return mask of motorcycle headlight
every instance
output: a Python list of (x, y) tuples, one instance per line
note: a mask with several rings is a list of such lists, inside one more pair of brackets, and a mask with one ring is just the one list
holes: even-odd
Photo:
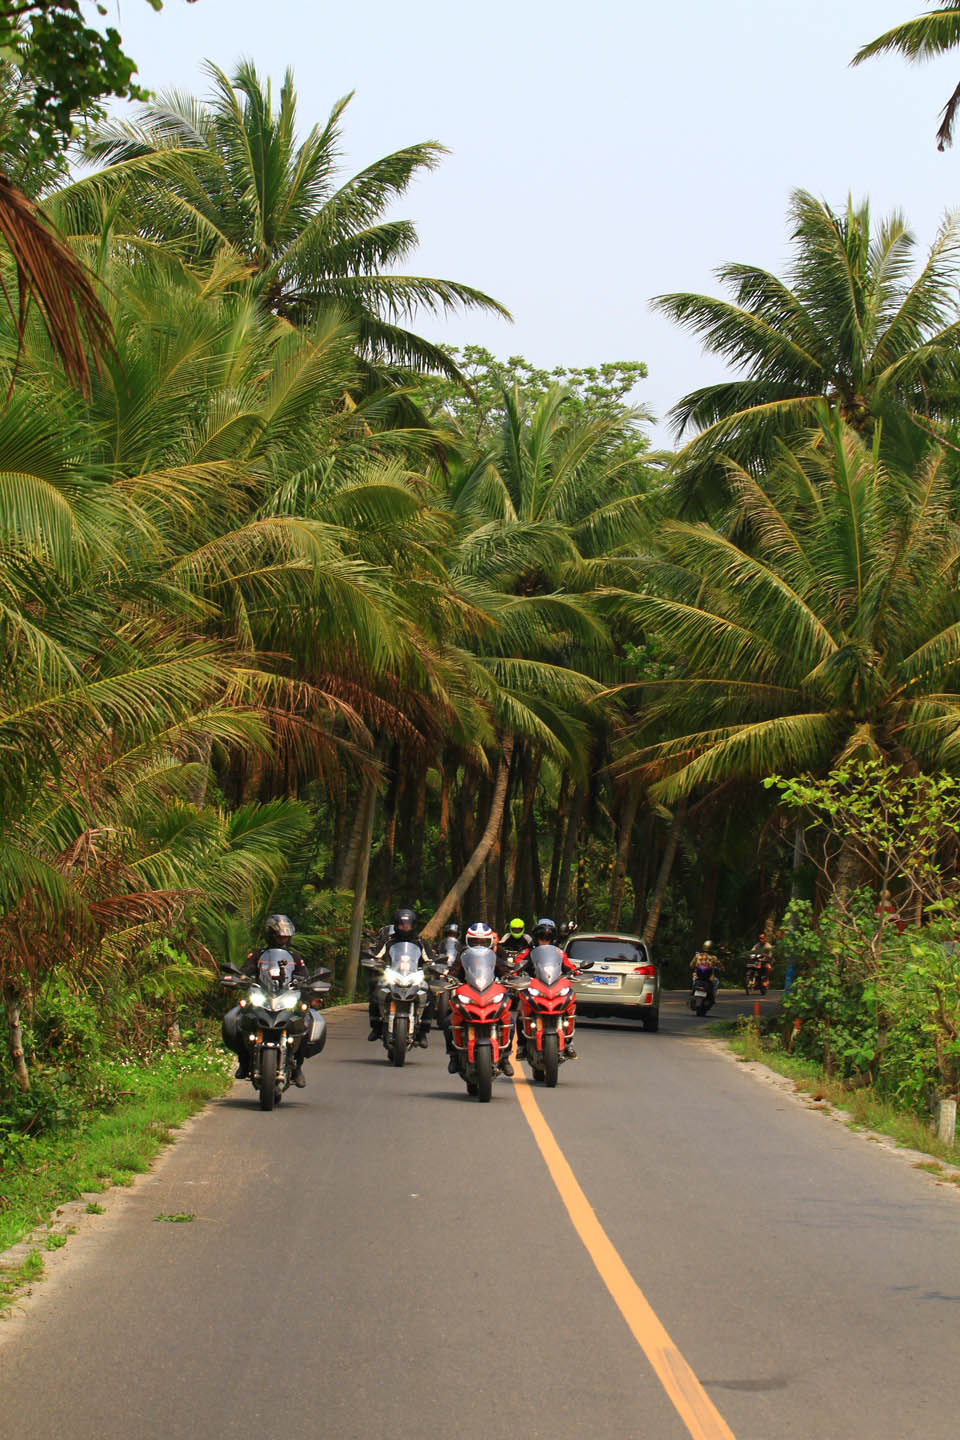
[(558, 991), (558, 995), (563, 996), (569, 994), (571, 989), (572, 988), (568, 985), (561, 987)]
[(504, 998), (504, 993), (502, 991), (492, 996), (493, 1003), (500, 1003)]
[(258, 1006), (262, 1006), (266, 1003), (267, 999), (266, 993), (260, 987), (254, 986), (248, 992), (247, 998), (252, 1005)]
[(404, 974), (386, 966), (383, 972), (382, 978), (384, 983), (388, 985), (401, 985), (406, 983), (407, 978)]
[(274, 1004), (274, 1009), (291, 1009), (295, 1007), (299, 1001), (299, 991), (292, 988), (280, 993), (276, 998)]
[(527, 987), (527, 994), (536, 997), (540, 997), (542, 993), (539, 989), (531, 985)]

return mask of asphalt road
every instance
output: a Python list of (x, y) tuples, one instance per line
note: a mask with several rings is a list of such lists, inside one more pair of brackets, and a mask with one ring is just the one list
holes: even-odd
[[(335, 1013), (325, 1054), (309, 1063), (309, 1085), (271, 1114), (260, 1113), (246, 1083), (208, 1110), (152, 1172), (67, 1243), (62, 1264), (10, 1326), (0, 1326), (0, 1437), (4, 1440), (231, 1440), (239, 1436), (512, 1440), (635, 1437), (680, 1440), (692, 1433), (607, 1288), (572, 1221), (511, 1082), (501, 1078), (487, 1107), (467, 1099), (435, 1040), (397, 1072), (365, 1038), (365, 1013)], [(605, 1236), (715, 1408), (717, 1424), (698, 1433), (748, 1440), (954, 1440), (960, 1413), (960, 1195), (752, 1076), (703, 1041), (705, 1026), (671, 995), (657, 1036), (609, 1021), (580, 1027), (580, 1061), (564, 1065), (557, 1090), (529, 1089)], [(714, 1014), (752, 1008), (752, 1001), (726, 994)], [(190, 1223), (156, 1223), (158, 1214), (195, 1213)]]

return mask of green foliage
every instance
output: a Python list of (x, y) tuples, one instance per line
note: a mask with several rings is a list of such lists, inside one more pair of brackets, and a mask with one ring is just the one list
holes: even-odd
[(955, 361), (958, 326), (957, 280), (960, 273), (960, 222), (953, 216), (946, 218), (918, 273), (910, 277), (917, 242), (899, 212), (872, 227), (868, 203), (837, 212), (805, 191), (796, 190), (789, 207), (794, 256), (786, 281), (748, 264), (724, 264), (716, 273), (733, 298), (729, 301), (689, 292), (657, 296), (656, 307), (700, 338), (707, 349), (732, 363), (741, 375), (685, 395), (670, 413), (678, 436), (691, 429), (698, 431), (679, 453), (676, 465), (677, 499), (696, 513), (713, 512), (728, 497), (726, 463), (732, 461), (752, 473), (776, 459), (784, 442), (792, 446), (817, 420), (818, 407), (825, 402), (846, 423), (871, 442), (877, 434), (888, 462), (904, 445), (915, 463), (939, 420), (951, 420), (955, 413)]
[(786, 1022), (801, 1021), (794, 1040), (795, 1053), (812, 1058), (830, 1074), (852, 1082), (870, 1083), (879, 1096), (892, 1099), (916, 1112), (923, 1112), (936, 1096), (960, 1094), (960, 967), (957, 962), (952, 924), (899, 931), (877, 915), (873, 895), (863, 890), (846, 902), (831, 901), (813, 926), (809, 907), (804, 901), (793, 904), (787, 914), (787, 946), (798, 966), (798, 974), (782, 1006)]
[(403, 322), (420, 310), (445, 311), (461, 307), (485, 309), (506, 316), (504, 308), (482, 292), (459, 282), (414, 275), (402, 265), (418, 242), (413, 222), (386, 218), (385, 213), (420, 173), (436, 168), (444, 151), (435, 141), (413, 144), (375, 161), (349, 180), (335, 175), (341, 140), (341, 119), (352, 95), (336, 101), (325, 124), (314, 126), (298, 144), (296, 94), (291, 70), (285, 74), (276, 106), (270, 80), (263, 81), (250, 60), (242, 60), (230, 76), (211, 63), (207, 67), (213, 90), (206, 103), (177, 92), (160, 97), (133, 122), (104, 124), (88, 146), (88, 158), (106, 163), (107, 168), (73, 186), (70, 202), (76, 212), (89, 213), (91, 206), (111, 211), (111, 226), (202, 266), (223, 253), (242, 265), (259, 304), (297, 326), (307, 326), (324, 313), (349, 317), (355, 328), (368, 372), (399, 366), (457, 374), (444, 349), (407, 329)]
[[(417, 395), (426, 413), (434, 419), (452, 419), (471, 445), (484, 449), (492, 442), (507, 418), (505, 396), (516, 394), (520, 409), (531, 413), (550, 390), (560, 386), (569, 396), (569, 410), (580, 419), (614, 418), (631, 407), (629, 398), (637, 383), (648, 375), (647, 366), (641, 362), (606, 362), (598, 366), (538, 368), (519, 355), (500, 361), (484, 346), (445, 347), (450, 359), (469, 388), (443, 374), (425, 377), (417, 383)], [(648, 448), (648, 440), (638, 429), (633, 440), (636, 456)], [(650, 419), (646, 412), (634, 410), (635, 415)]]
[[(90, 117), (100, 112), (99, 101), (112, 97), (145, 101), (149, 94), (133, 81), (136, 63), (122, 51), (120, 34), (110, 26), (103, 32), (84, 23), (79, 0), (7, 0), (0, 11), (0, 55), (16, 64), (21, 74), (23, 91), (11, 131), (11, 144), (18, 149), (28, 146), (47, 158), (54, 156), (71, 139), (75, 115)], [(156, 10), (162, 9), (162, 0), (146, 0)], [(106, 6), (98, 4), (100, 15), (106, 14)]]
[(887, 467), (857, 432), (821, 406), (818, 426), (796, 453), (786, 453), (761, 476), (731, 463), (728, 473), (736, 500), (737, 536), (727, 528), (673, 521), (662, 524), (643, 572), (641, 593), (619, 601), (619, 614), (658, 635), (683, 662), (677, 673), (640, 687), (649, 746), (636, 757), (648, 774), (663, 776), (658, 791), (665, 799), (736, 778), (825, 770), (842, 759), (897, 756), (930, 771), (957, 768), (957, 656), (960, 652), (960, 535), (951, 511), (949, 472), (944, 453), (935, 451), (909, 472)]
[[(941, 0), (935, 7), (914, 19), (898, 25), (860, 48), (851, 63), (856, 65), (869, 58), (892, 51), (901, 53), (912, 61), (922, 61), (941, 54), (960, 45), (960, 0)], [(941, 122), (937, 133), (938, 147), (941, 151), (952, 143), (953, 130), (960, 94), (959, 90), (953, 93), (941, 113)]]
[(827, 855), (824, 867), (829, 870), (831, 860), (842, 852), (854, 856), (878, 878), (882, 892), (895, 883), (905, 901), (920, 896), (941, 912), (955, 883), (942, 862), (943, 849), (960, 835), (960, 781), (949, 775), (924, 775), (877, 759), (846, 760), (821, 779), (805, 776), (786, 779), (776, 776), (766, 778), (763, 785), (779, 789), (782, 804), (809, 817), (809, 825), (834, 837), (834, 851)]

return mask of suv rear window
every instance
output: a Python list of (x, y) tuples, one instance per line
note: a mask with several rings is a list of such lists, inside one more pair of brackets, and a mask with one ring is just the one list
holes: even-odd
[(590, 960), (597, 962), (621, 962), (639, 965), (648, 963), (648, 958), (642, 947), (633, 942), (610, 937), (606, 939), (572, 939), (567, 946), (567, 952), (571, 959), (579, 963)]

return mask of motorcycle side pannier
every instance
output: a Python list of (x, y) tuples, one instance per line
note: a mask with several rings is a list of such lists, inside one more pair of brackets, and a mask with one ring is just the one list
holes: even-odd
[(327, 1027), (325, 1018), (319, 1010), (310, 1009), (305, 1017), (307, 1033), (307, 1041), (304, 1054), (308, 1058), (320, 1053), (325, 1046), (327, 1035)]

